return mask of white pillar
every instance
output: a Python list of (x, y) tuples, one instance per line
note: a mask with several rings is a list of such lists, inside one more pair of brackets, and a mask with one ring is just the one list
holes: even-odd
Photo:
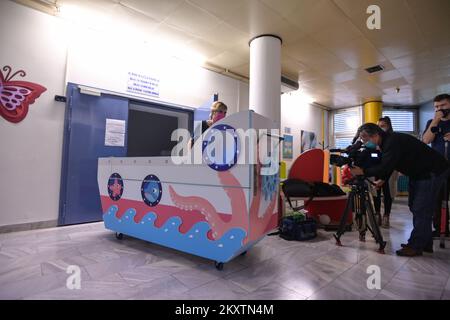
[(250, 80), (249, 103), (249, 108), (266, 117), (275, 121), (280, 127), (281, 87), (281, 38), (274, 35), (261, 35), (250, 40)]

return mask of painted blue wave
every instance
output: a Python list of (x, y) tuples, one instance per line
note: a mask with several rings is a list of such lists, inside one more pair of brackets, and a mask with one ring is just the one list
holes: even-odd
[(172, 217), (167, 220), (164, 225), (159, 228), (155, 227), (156, 214), (152, 212), (148, 212), (138, 224), (133, 220), (137, 212), (133, 209), (128, 209), (120, 219), (116, 218), (117, 206), (113, 205), (108, 210), (103, 216), (104, 222), (106, 228), (120, 233), (178, 250), (220, 262), (227, 262), (237, 255), (242, 252), (245, 247), (242, 244), (247, 232), (240, 228), (233, 228), (229, 230), (218, 240), (211, 240), (206, 236), (211, 226), (206, 222), (199, 222), (193, 225), (187, 233), (183, 234), (179, 232), (179, 227), (183, 221), (178, 217)]

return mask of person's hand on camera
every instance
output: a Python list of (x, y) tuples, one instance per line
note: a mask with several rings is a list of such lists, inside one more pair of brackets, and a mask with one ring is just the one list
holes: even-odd
[(350, 171), (353, 176), (364, 175), (364, 173), (362, 169), (359, 167), (355, 166), (352, 168), (350, 168)]
[(374, 183), (376, 189), (380, 189), (383, 185), (385, 182), (384, 180), (379, 179), (378, 181), (377, 179)]

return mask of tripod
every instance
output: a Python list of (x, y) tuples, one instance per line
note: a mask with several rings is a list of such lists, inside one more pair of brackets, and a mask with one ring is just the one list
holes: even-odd
[(351, 185), (351, 189), (345, 209), (341, 218), (338, 230), (334, 236), (337, 246), (343, 246), (339, 238), (345, 233), (345, 225), (348, 216), (353, 209), (355, 212), (355, 219), (358, 228), (360, 241), (365, 241), (365, 235), (368, 229), (370, 231), (379, 247), (378, 252), (384, 254), (384, 249), (386, 245), (386, 241), (384, 241), (375, 216), (375, 212), (373, 207), (372, 196), (369, 190), (369, 183), (374, 184), (370, 181), (368, 179), (361, 176), (357, 176)]

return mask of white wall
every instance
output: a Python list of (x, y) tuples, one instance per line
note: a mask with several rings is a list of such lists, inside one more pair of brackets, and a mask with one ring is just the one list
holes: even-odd
[(104, 33), (91, 30), (80, 30), (77, 25), (74, 31), (68, 30), (71, 35), (68, 63), (67, 78), (69, 82), (76, 83), (126, 94), (128, 72), (134, 72), (160, 79), (159, 90), (159, 97), (140, 96), (141, 98), (167, 102), (173, 104), (196, 108), (208, 100), (213, 94), (218, 93), (219, 99), (229, 106), (230, 113), (238, 112), (239, 104), (248, 106), (248, 85), (234, 79), (212, 72), (188, 62), (156, 53), (153, 43), (130, 43), (115, 40), (113, 36)]
[[(322, 143), (322, 113), (324, 113), (325, 119), (325, 147), (328, 143), (328, 128), (326, 124), (328, 123), (328, 112), (314, 106), (309, 103), (304, 101), (297, 92), (283, 94), (281, 97), (281, 135), (285, 134), (285, 127), (291, 128), (291, 134), (293, 137), (293, 160), (281, 159), (287, 163), (287, 168), (289, 169), (293, 161), (300, 155), (301, 143), (301, 130), (316, 132), (317, 143)], [(321, 148), (321, 146), (317, 144), (317, 148)]]
[(0, 189), (0, 226), (37, 221), (48, 221), (57, 219), (60, 175), (64, 108), (64, 104), (54, 102), (54, 94), (63, 94), (66, 50), (64, 33), (60, 21), (47, 15), (16, 4), (10, 1), (0, 1), (0, 26), (1, 34), (0, 67), (10, 66), (15, 70), (24, 69), (27, 77), (13, 79), (33, 82), (48, 88), (30, 107), (28, 115), (21, 123), (13, 124), (0, 117), (0, 174), (1, 178)]

